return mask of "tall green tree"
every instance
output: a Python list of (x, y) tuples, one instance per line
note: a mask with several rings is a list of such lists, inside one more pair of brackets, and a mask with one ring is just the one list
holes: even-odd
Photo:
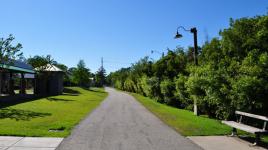
[(13, 37), (15, 36), (9, 35), (9, 37), (5, 39), (4, 38), (0, 38), (0, 92), (0, 94), (2, 90), (2, 86), (3, 84), (1, 83), (2, 81), (2, 72), (5, 71), (4, 65), (7, 66), (9, 66), (13, 64), (15, 60), (23, 56), (23, 53), (20, 51), (22, 47), (23, 46), (19, 43), (15, 45), (12, 44), (15, 38)]
[(95, 77), (95, 86), (99, 87), (103, 87), (105, 85), (106, 81), (106, 69), (105, 71), (104, 67), (100, 67), (98, 71), (96, 72)]
[(3, 65), (9, 65), (13, 63), (13, 61), (23, 56), (23, 53), (21, 51), (22, 47), (23, 46), (19, 43), (15, 45), (16, 46), (12, 45), (12, 43), (14, 40), (15, 39), (13, 35), (9, 35), (9, 37), (5, 39), (4, 38), (0, 38), (0, 64)]
[[(27, 59), (27, 62), (35, 68), (40, 68), (41, 70), (44, 65), (45, 66), (49, 64), (53, 65), (57, 65), (58, 64), (51, 56), (51, 55), (42, 56), (36, 55), (33, 57), (31, 57)], [(47, 69), (45, 68), (43, 68), (43, 69)]]
[(76, 68), (73, 69), (72, 77), (72, 81), (76, 84), (82, 87), (89, 87), (90, 85), (90, 71), (86, 66), (85, 62), (83, 60), (79, 60), (79, 61)]

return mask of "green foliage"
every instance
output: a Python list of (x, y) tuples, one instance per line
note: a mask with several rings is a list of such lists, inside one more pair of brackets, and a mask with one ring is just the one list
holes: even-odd
[(77, 65), (78, 66), (71, 71), (73, 71), (72, 74), (72, 82), (73, 82), (78, 85), (84, 87), (89, 87), (90, 85), (90, 71), (86, 66), (84, 61), (82, 60), (80, 60)]
[(136, 90), (136, 85), (132, 79), (131, 78), (127, 78), (124, 83), (124, 87), (123, 85), (124, 88), (123, 89), (130, 92), (135, 92)]
[(178, 49), (176, 53), (176, 50), (174, 51), (169, 50), (166, 56), (163, 57), (159, 60), (153, 64), (153, 71), (155, 76), (161, 79), (163, 78), (167, 78), (172, 79), (177, 76), (178, 73), (184, 71), (187, 61), (186, 63), (187, 58), (183, 51), (180, 49)]
[(22, 57), (23, 54), (20, 51), (22, 47), (22, 46), (19, 42), (17, 45), (13, 46), (12, 43), (13, 42), (15, 38), (11, 35), (9, 35), (9, 37), (5, 39), (4, 38), (0, 38), (0, 64), (5, 64), (7, 65), (12, 64), (15, 59)]
[(178, 102), (174, 94), (175, 94), (176, 90), (176, 88), (175, 84), (172, 80), (168, 79), (163, 80), (160, 84), (161, 94), (162, 92), (163, 96), (164, 102), (168, 104), (169, 105), (178, 106)]
[(175, 81), (176, 91), (175, 90), (175, 95), (178, 100), (180, 104), (180, 108), (184, 108), (190, 110), (194, 109), (193, 108), (193, 102), (190, 98), (188, 92), (187, 93), (186, 82), (188, 81), (188, 77), (183, 75), (184, 74), (179, 74)]
[(221, 119), (225, 119), (234, 117), (234, 110), (240, 110), (257, 114), (266, 115), (268, 107), (268, 39), (268, 16), (257, 16), (252, 18), (243, 18), (235, 20), (230, 19), (230, 27), (221, 31), (219, 38), (214, 38), (204, 44), (198, 56), (199, 62), (199, 66), (194, 66), (193, 59), (193, 51), (192, 46), (185, 50), (179, 47), (174, 50), (168, 50), (167, 54), (162, 57), (158, 60), (154, 62), (148, 61), (148, 57), (143, 58), (131, 67), (124, 71), (122, 70), (115, 72), (110, 76), (113, 83), (121, 83), (122, 88), (132, 92), (136, 92), (155, 99), (161, 102), (182, 108), (189, 109), (193, 109), (193, 101), (197, 102), (200, 113)]
[(155, 97), (158, 101), (162, 102), (164, 101), (160, 98), (162, 97), (160, 89), (160, 82), (158, 78), (156, 77), (151, 77), (151, 78), (146, 76), (145, 74), (141, 79), (140, 82), (141, 82), (141, 86), (146, 96), (151, 97)]
[[(57, 65), (58, 63), (52, 59), (51, 55), (43, 56), (36, 55), (33, 57), (31, 57), (27, 59), (28, 64), (29, 64), (34, 68), (38, 68), (42, 69), (42, 68), (42, 67), (47, 65), (48, 64), (53, 65)], [(43, 68), (44, 69), (45, 69), (47, 68)]]
[(105, 83), (106, 77), (106, 72), (104, 68), (102, 67), (96, 72), (95, 77), (95, 86), (98, 87), (103, 87)]

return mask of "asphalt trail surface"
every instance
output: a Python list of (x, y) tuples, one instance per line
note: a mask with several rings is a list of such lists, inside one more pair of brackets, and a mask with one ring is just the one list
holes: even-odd
[(156, 117), (131, 96), (123, 92), (117, 91), (111, 88), (106, 88), (106, 90), (110, 95), (103, 101), (101, 105), (75, 127), (71, 135), (63, 140), (57, 150), (201, 150), (201, 148), (188, 139), (179, 134)]

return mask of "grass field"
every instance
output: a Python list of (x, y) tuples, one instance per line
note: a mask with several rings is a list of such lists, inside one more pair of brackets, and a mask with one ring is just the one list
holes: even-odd
[(175, 129), (176, 130), (180, 133), (185, 136), (206, 135), (218, 135), (229, 134), (231, 130), (231, 128), (220, 123), (220, 121), (203, 117), (198, 116), (200, 117), (195, 116), (192, 112), (185, 110), (175, 108), (162, 104), (159, 103), (147, 97), (141, 96), (142, 95), (132, 93), (133, 96), (149, 110), (157, 116), (164, 122)]
[[(132, 93), (130, 94), (133, 96), (150, 111), (160, 118), (161, 120), (173, 128), (181, 134), (185, 136), (203, 136), (208, 135), (206, 136), (215, 135), (229, 135), (231, 132), (231, 128), (223, 124), (221, 124), (219, 120), (212, 119), (200, 116), (195, 116), (192, 112), (185, 110), (179, 109), (165, 105), (166, 104), (161, 104), (147, 97), (142, 96), (138, 94)], [(254, 140), (254, 135), (242, 131), (238, 131), (238, 134), (246, 136), (245, 138), (250, 138), (250, 140)], [(263, 142), (268, 143), (268, 136), (261, 137)]]
[(89, 90), (76, 87), (66, 89), (63, 95), (49, 97), (16, 104), (5, 107), (5, 106), (10, 104), (5, 103), (0, 104), (0, 135), (32, 136), (62, 137), (69, 135), (72, 128), (91, 111), (97, 107), (108, 94), (102, 89), (98, 89), (96, 88)]

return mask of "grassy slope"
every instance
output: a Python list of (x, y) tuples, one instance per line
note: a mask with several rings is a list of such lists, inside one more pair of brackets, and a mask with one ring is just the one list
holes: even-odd
[[(78, 94), (67, 94), (45, 98), (40, 99), (33, 101), (22, 103), (8, 107), (2, 108), (0, 110), (0, 135), (6, 135), (29, 136), (41, 136), (60, 137), (64, 137), (70, 134), (71, 129), (82, 119), (91, 111), (98, 106), (103, 99), (107, 96), (103, 89), (86, 90), (80, 88), (74, 87), (70, 90), (80, 93)], [(54, 132), (48, 131), (51, 129), (65, 129), (61, 132)]]
[[(147, 97), (142, 96), (138, 94), (132, 93), (131, 94), (149, 110), (157, 116), (164, 122), (175, 129), (176, 130), (180, 133), (185, 136), (209, 135), (226, 135), (230, 134), (231, 130), (231, 128), (225, 125), (220, 123), (220, 121), (203, 117), (198, 117), (193, 115), (193, 112), (192, 112), (185, 110), (175, 108), (162, 104), (159, 103)], [(238, 131), (239, 135), (244, 135), (254, 138), (254, 135), (242, 131)], [(263, 136), (262, 139), (264, 142), (268, 143), (268, 136)]]
[(157, 116), (163, 121), (183, 135), (185, 136), (204, 135), (218, 135), (229, 134), (231, 130), (229, 127), (222, 124), (218, 120), (201, 117), (194, 116), (193, 112), (192, 112), (185, 110), (175, 108), (162, 104), (159, 103), (147, 97), (142, 96), (138, 94), (132, 94), (139, 102), (143, 104), (146, 108), (152, 112)]

